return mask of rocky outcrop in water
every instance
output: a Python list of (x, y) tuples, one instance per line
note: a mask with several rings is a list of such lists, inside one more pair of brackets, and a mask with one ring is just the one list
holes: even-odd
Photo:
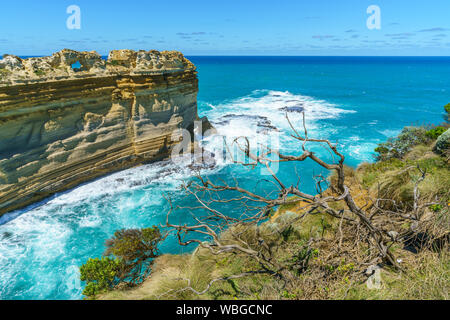
[(179, 52), (171, 52), (119, 50), (110, 52), (107, 61), (95, 52), (79, 52), (65, 49), (48, 57), (23, 59), (12, 55), (5, 55), (0, 62), (0, 214), (19, 208), (102, 175), (142, 163), (167, 157), (178, 138), (171, 137), (176, 128), (191, 128), (194, 121), (198, 120), (197, 109), (198, 80), (195, 66)]

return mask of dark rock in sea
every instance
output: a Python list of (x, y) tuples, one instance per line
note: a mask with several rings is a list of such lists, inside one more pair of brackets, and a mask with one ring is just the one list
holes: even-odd
[(245, 119), (247, 120), (256, 122), (256, 126), (258, 127), (257, 132), (260, 133), (266, 133), (270, 131), (280, 131), (274, 126), (273, 126), (271, 122), (267, 117), (255, 115), (244, 115), (228, 114), (222, 117), (223, 120), (217, 123), (217, 125), (224, 125), (229, 124), (229, 122), (233, 119)]
[[(215, 129), (206, 116), (199, 119), (201, 123), (201, 134), (204, 135), (206, 131), (210, 130), (210, 133), (215, 131)], [(193, 132), (194, 130), (198, 130), (197, 125), (199, 123), (193, 123), (186, 128), (189, 132)]]
[(300, 113), (304, 111), (304, 109), (301, 105), (298, 105), (294, 106), (287, 106), (279, 109), (282, 111), (298, 113)]
[(14, 233), (8, 232), (4, 232), (2, 236), (2, 240), (6, 240), (12, 238), (13, 234)]
[(215, 130), (214, 126), (212, 125), (206, 116), (205, 116), (200, 119), (202, 122), (202, 134), (206, 134), (204, 133), (208, 130)]
[(144, 185), (145, 182), (143, 181), (132, 181), (129, 186), (132, 187), (136, 187)]
[(257, 132), (258, 133), (262, 133), (266, 134), (270, 131), (279, 131), (278, 128), (277, 128), (271, 124), (271, 121), (264, 117), (261, 117), (264, 119), (260, 119), (257, 124), (258, 127)]
[(228, 114), (224, 116), (221, 118), (226, 119), (241, 119), (239, 118), (248, 119), (255, 119), (264, 118), (264, 117), (256, 115), (237, 114), (236, 114)]
[(214, 168), (216, 164), (215, 158), (215, 154), (206, 150), (203, 150), (202, 154), (196, 155), (194, 153), (193, 159), (193, 163), (187, 167), (193, 170), (209, 168)]

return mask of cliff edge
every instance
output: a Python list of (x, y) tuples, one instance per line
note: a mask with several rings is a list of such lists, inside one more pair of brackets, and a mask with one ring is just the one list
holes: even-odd
[(167, 157), (175, 143), (171, 134), (178, 128), (191, 128), (194, 121), (198, 120), (197, 107), (198, 80), (195, 66), (180, 53), (173, 51), (147, 51), (113, 50), (106, 61), (96, 52), (79, 52), (65, 49), (48, 57), (22, 59), (12, 55), (5, 55), (0, 61), (0, 214), (22, 207), (102, 175), (146, 162), (154, 161)]

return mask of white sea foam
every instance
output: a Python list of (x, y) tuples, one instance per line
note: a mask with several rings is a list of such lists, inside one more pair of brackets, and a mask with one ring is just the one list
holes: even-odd
[[(220, 134), (226, 137), (228, 143), (232, 142), (235, 137), (246, 136), (252, 142), (256, 141), (262, 144), (270, 144), (277, 140), (284, 149), (289, 149), (294, 146), (295, 141), (287, 136), (292, 132), (286, 119), (287, 113), (292, 124), (298, 129), (302, 130), (302, 111), (304, 111), (308, 130), (311, 136), (326, 138), (336, 129), (325, 130), (322, 124), (317, 120), (328, 119), (335, 119), (347, 113), (354, 113), (355, 111), (340, 108), (329, 102), (302, 95), (294, 94), (287, 91), (261, 90), (255, 90), (250, 95), (225, 102), (215, 106), (209, 106), (213, 109), (208, 112), (208, 117)], [(206, 144), (210, 149), (221, 150), (223, 142), (215, 137), (214, 142), (206, 139)]]
[[(260, 90), (256, 90), (248, 96), (232, 100), (215, 106), (211, 106), (214, 110), (208, 113), (208, 117), (213, 121), (218, 121), (225, 116), (230, 114), (247, 115), (256, 115), (269, 118), (276, 126), (282, 128), (287, 126), (285, 119), (285, 113), (282, 109), (286, 107), (300, 107), (304, 110), (307, 119), (312, 120), (336, 118), (345, 113), (353, 113), (356, 111), (339, 108), (335, 105), (326, 101), (312, 98), (308, 96), (293, 94), (287, 91)], [(290, 112), (290, 114), (293, 118), (300, 119), (300, 113)]]
[(373, 150), (377, 147), (377, 143), (358, 143), (356, 144), (350, 144), (347, 149), (347, 154), (351, 156), (355, 159), (368, 162), (373, 161)]

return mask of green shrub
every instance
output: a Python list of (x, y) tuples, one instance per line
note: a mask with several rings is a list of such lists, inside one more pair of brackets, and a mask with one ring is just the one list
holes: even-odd
[(443, 126), (439, 126), (427, 131), (425, 134), (427, 137), (433, 140), (435, 140), (446, 131), (446, 128), (442, 127)]
[(443, 208), (444, 207), (440, 204), (436, 204), (432, 205), (428, 208), (434, 212), (438, 212), (442, 210)]
[(450, 103), (448, 103), (448, 104), (444, 106), (444, 111), (445, 109), (446, 115), (444, 117), (444, 119), (448, 122), (450, 122)]
[(448, 103), (448, 104), (444, 106), (445, 111), (448, 113), (450, 113), (450, 103)]
[(395, 138), (390, 138), (387, 142), (379, 144), (375, 151), (378, 153), (377, 160), (386, 160), (394, 158), (401, 159), (409, 151), (410, 151), (412, 147), (429, 142), (429, 137), (426, 135), (427, 131), (424, 127), (405, 127), (399, 135)]
[(150, 266), (148, 262), (150, 262), (159, 255), (158, 244), (161, 239), (161, 235), (160, 230), (156, 227), (151, 228), (139, 229), (127, 229), (115, 231), (114, 237), (106, 241), (107, 250), (104, 254), (108, 256), (112, 255), (119, 258), (124, 264), (124, 275), (123, 280), (132, 283), (136, 284), (142, 280), (142, 276), (149, 271)]
[(378, 145), (378, 147), (374, 149), (374, 151), (380, 154), (386, 155), (385, 154), (389, 153), (389, 148), (388, 148), (385, 146), (380, 145), (379, 147)]
[(120, 282), (119, 276), (123, 265), (119, 259), (113, 259), (109, 257), (102, 257), (101, 259), (97, 258), (90, 258), (85, 264), (80, 267), (80, 279), (86, 282), (86, 286), (82, 293), (86, 296), (94, 296), (98, 294), (112, 289), (112, 288)]
[(102, 258), (89, 259), (86, 264), (80, 267), (81, 280), (87, 282), (83, 294), (87, 296), (93, 296), (99, 293), (110, 290), (121, 283), (125, 283), (129, 285), (135, 285), (141, 283), (149, 273), (154, 259), (159, 256), (158, 244), (162, 239), (160, 231), (155, 225), (153, 228), (135, 229), (125, 229), (116, 231), (111, 239), (106, 241), (107, 249)]

